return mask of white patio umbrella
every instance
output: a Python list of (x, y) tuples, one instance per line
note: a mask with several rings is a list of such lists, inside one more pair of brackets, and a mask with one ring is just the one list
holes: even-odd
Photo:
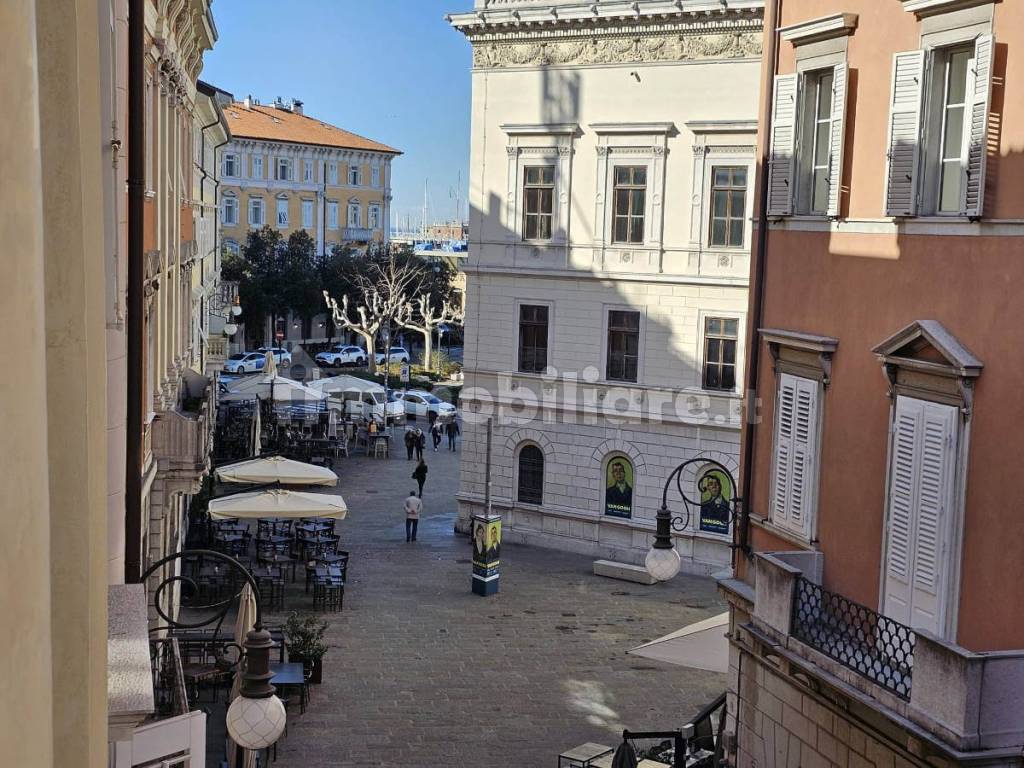
[(338, 476), (331, 469), (277, 456), (268, 456), (238, 462), (218, 468), (215, 473), (217, 479), (223, 482), (245, 484), (279, 483), (291, 485), (337, 486)]
[[(250, 584), (246, 583), (241, 591), (239, 606), (234, 629), (234, 641), (239, 648), (243, 648), (248, 632), (254, 628), (257, 612), (256, 599)], [(235, 674), (230, 695), (229, 702), (234, 700), (238, 696), (241, 689), (243, 673), (243, 663), (238, 666)], [(228, 751), (229, 765), (233, 768), (243, 768), (236, 765), (236, 749), (232, 748)], [(255, 754), (246, 753), (244, 768), (250, 768), (255, 765)]]
[(330, 438), (337, 438), (338, 416), (337, 411), (330, 409), (328, 419), (327, 436)]
[(276, 373), (262, 376), (254, 376), (239, 382), (220, 395), (220, 402), (246, 401), (261, 398), (271, 398), (275, 403), (290, 402), (318, 402), (326, 400), (330, 396), (326, 393), (312, 388), (292, 379), (280, 375)]
[(728, 671), (728, 642), (725, 636), (728, 626), (728, 613), (726, 612), (688, 626), (668, 635), (632, 649), (628, 653), (680, 666), (724, 673)]
[(259, 457), (262, 449), (261, 436), (261, 406), (258, 396), (252, 425), (252, 456)]
[(263, 371), (267, 376), (276, 376), (278, 372), (276, 363), (276, 359), (271, 351), (267, 351), (265, 355), (265, 361)]
[(341, 520), (347, 516), (347, 507), (341, 495), (303, 492), (273, 488), (264, 490), (240, 493), (211, 500), (208, 506), (210, 516), (215, 519), (233, 518), (256, 519), (276, 517), (283, 518), (319, 517)]

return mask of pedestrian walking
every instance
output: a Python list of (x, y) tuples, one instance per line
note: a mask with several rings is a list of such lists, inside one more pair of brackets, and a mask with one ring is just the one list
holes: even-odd
[(442, 441), (442, 428), (440, 423), (435, 423), (431, 428), (431, 437), (434, 451), (437, 452)]
[(421, 498), (428, 471), (428, 467), (424, 460), (420, 458), (417, 465), (412, 474), (412, 478), (416, 480), (418, 484), (418, 495)]
[(415, 444), (415, 440), (414, 433), (410, 430), (406, 429), (404, 436), (404, 442), (407, 452), (407, 460), (412, 460)]
[(456, 451), (456, 439), (461, 431), (459, 426), (454, 418), (445, 425), (445, 433), (448, 439), (448, 446), (450, 451)]
[(438, 417), (438, 412), (431, 410), (428, 413), (428, 428), (432, 431), (434, 426), (437, 421)]
[(422, 461), (423, 457), (423, 453), (426, 446), (426, 436), (418, 426), (414, 432), (414, 446), (416, 459)]
[[(419, 518), (423, 508), (423, 504), (416, 491), (412, 490), (404, 503), (404, 508), (406, 516), (405, 526), (407, 543), (416, 541)], [(422, 490), (422, 481), (419, 488)]]

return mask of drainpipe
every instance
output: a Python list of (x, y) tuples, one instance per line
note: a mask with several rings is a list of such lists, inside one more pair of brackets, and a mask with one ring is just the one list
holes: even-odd
[[(758, 332), (763, 320), (764, 271), (769, 234), (767, 213), (768, 199), (768, 167), (770, 156), (770, 135), (772, 120), (774, 76), (778, 68), (778, 35), (777, 30), (783, 0), (771, 0), (766, 6), (765, 28), (768, 32), (768, 47), (763, 60), (769, 63), (763, 74), (762, 90), (765, 95), (761, 123), (763, 129), (759, 161), (761, 171), (758, 191), (757, 244), (750, 293), (750, 321), (747, 338), (746, 404), (745, 413), (747, 421), (742, 461), (742, 487), (743, 513), (738, 530), (737, 548), (749, 556), (749, 516), (754, 506), (752, 477), (757, 424), (756, 420), (761, 346)], [(733, 570), (736, 566), (736, 549), (733, 553)]]
[(144, 281), (145, 122), (145, 77), (144, 0), (129, 0), (128, 43), (128, 250), (126, 312), (127, 376), (125, 519), (125, 581), (130, 584), (139, 582), (142, 570), (142, 483), (143, 455)]

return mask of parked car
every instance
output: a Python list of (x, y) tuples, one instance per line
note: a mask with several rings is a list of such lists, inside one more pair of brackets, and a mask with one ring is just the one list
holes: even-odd
[(366, 352), (360, 347), (351, 345), (339, 344), (334, 346), (329, 350), (318, 353), (315, 357), (315, 361), (320, 365), (335, 367), (349, 365), (364, 366), (367, 362)]
[(431, 393), (421, 390), (410, 390), (403, 392), (397, 393), (396, 397), (401, 398), (404, 403), (406, 415), (412, 417), (427, 417), (432, 413), (436, 414), (441, 420), (448, 420), (455, 417), (457, 413), (455, 406), (441, 400)]
[[(408, 363), (410, 360), (410, 353), (403, 347), (396, 347), (392, 346), (389, 351), (388, 355), (390, 363)], [(376, 363), (380, 365), (385, 363), (385, 354), (379, 351), (375, 356)]]
[(242, 374), (257, 372), (263, 370), (266, 360), (266, 356), (264, 352), (242, 352), (231, 355), (225, 362), (222, 370), (227, 373)]
[(342, 375), (314, 381), (309, 384), (310, 388), (329, 394), (328, 408), (340, 410), (350, 418), (356, 417), (367, 419), (373, 418), (379, 422), (383, 422), (386, 410), (388, 423), (401, 424), (405, 422), (405, 411), (403, 402), (397, 402), (391, 397), (385, 400), (385, 388), (375, 382), (347, 375)]
[(292, 356), (290, 352), (282, 348), (274, 348), (260, 347), (257, 351), (265, 356), (268, 351), (273, 353), (276, 362), (278, 366), (287, 366), (292, 364)]

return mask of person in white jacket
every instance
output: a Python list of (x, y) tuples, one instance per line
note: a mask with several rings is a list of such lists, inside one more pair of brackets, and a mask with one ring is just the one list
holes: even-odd
[(406, 518), (405, 526), (406, 532), (406, 542), (416, 541), (419, 518), (422, 511), (423, 505), (422, 501), (414, 489), (405, 500), (404, 507)]

